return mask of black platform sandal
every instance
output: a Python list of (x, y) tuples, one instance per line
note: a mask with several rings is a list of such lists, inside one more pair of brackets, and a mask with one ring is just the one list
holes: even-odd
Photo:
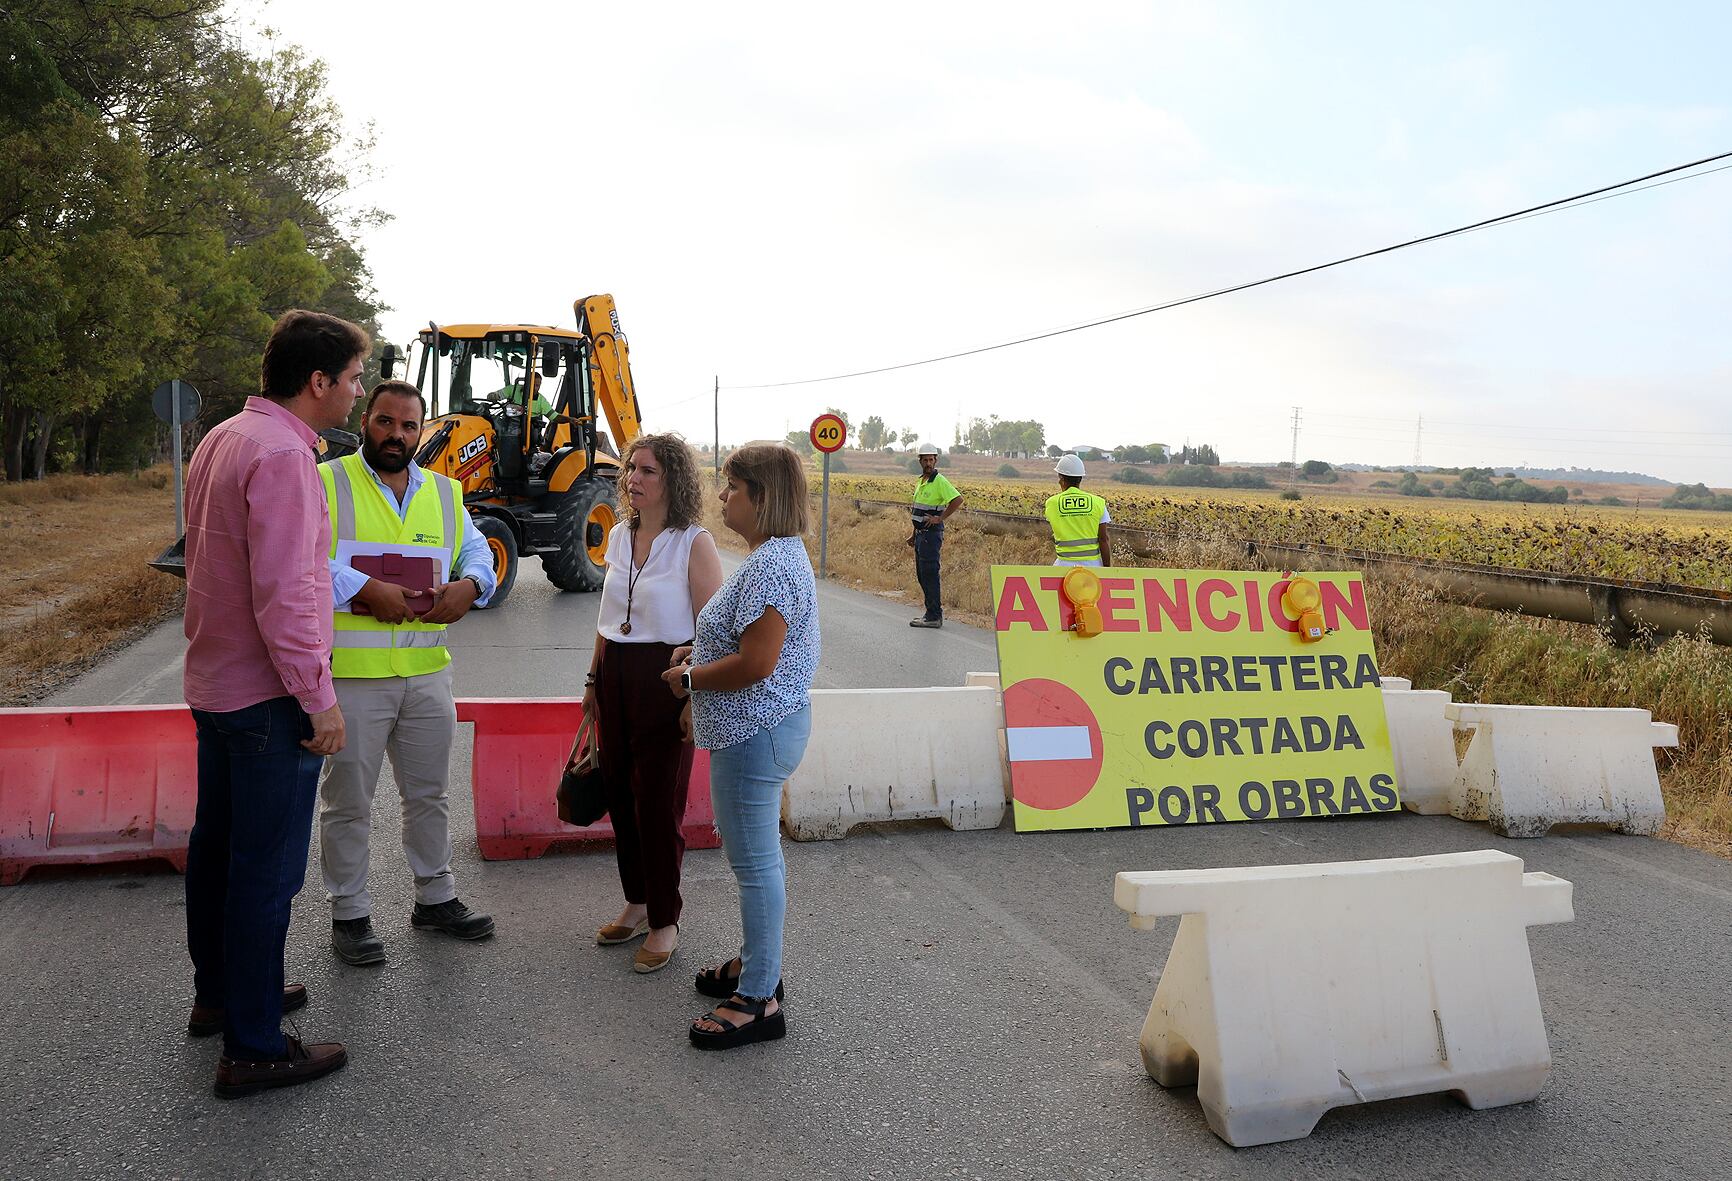
[[(739, 974), (726, 974), (729, 968), (741, 963), (740, 958), (736, 957), (724, 963), (705, 968), (695, 975), (694, 983), (696, 990), (703, 995), (719, 999), (726, 999), (736, 995), (740, 978)], [(775, 998), (779, 1003), (783, 998), (783, 983), (779, 980), (774, 993)]]
[[(689, 1029), (690, 1040), (697, 1048), (707, 1050), (722, 1050), (748, 1044), (782, 1038), (786, 1032), (785, 1012), (780, 1006), (774, 1013), (765, 1014), (772, 998), (744, 998), (735, 994), (723, 1007), (748, 1015), (752, 1018), (736, 1025), (713, 1010), (696, 1019)], [(721, 1032), (701, 1029), (696, 1022), (708, 1020), (722, 1026)]]

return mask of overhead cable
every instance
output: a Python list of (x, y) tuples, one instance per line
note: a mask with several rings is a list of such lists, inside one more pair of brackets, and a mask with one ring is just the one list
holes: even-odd
[(1031, 335), (1004, 342), (951, 352), (918, 360), (807, 379), (721, 386), (729, 390), (771, 389), (831, 382), (907, 369), (1005, 349), (1168, 310), (1310, 274), (1413, 247), (1616, 196), (1622, 196), (1656, 186), (1645, 183), (1672, 176), (1675, 182), (1732, 168), (1732, 163), (1686, 176), (1674, 175), (1732, 158), (1732, 151), (1715, 155), (1450, 229), (1309, 266)]

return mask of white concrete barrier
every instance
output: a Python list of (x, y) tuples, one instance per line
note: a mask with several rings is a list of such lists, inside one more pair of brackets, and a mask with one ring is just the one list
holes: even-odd
[(1544, 873), (1523, 873), (1521, 859), (1494, 850), (1362, 862), (1117, 874), (1114, 900), (1141, 930), (1165, 916), (1183, 916), (1142, 1031), (1140, 1045), (1146, 1070), (1163, 1087), (1195, 1086), (1209, 1124), (1221, 1139), (1240, 1147), (1303, 1137), (1333, 1107), (1445, 1091), (1474, 1109), (1533, 1100), (1549, 1075), (1550, 1054), (1524, 928), (1573, 919), (1571, 883)]
[[(1000, 675), (995, 672), (978, 671), (965, 673), (965, 685), (973, 687), (988, 687), (1001, 694), (998, 698), (999, 712), (999, 737), (1000, 757), (1005, 768), (1009, 767), (1008, 738), (1004, 728)], [(1013, 799), (1013, 786), (1007, 770), (1003, 781), (1005, 802), (1008, 806)]]
[(1677, 745), (1677, 727), (1652, 721), (1648, 710), (1633, 708), (1590, 708), (1454, 703), (1444, 711), (1456, 725), (1474, 730), (1451, 791), (1451, 814), (1464, 820), (1487, 820), (1500, 836), (1537, 837), (1559, 823), (1600, 823), (1630, 834), (1651, 835), (1658, 831), (1666, 815), (1651, 747)]
[(1388, 682), (1395, 678), (1384, 678), (1384, 704), (1403, 807), (1422, 814), (1448, 815), (1458, 767), (1452, 723), (1445, 713), (1452, 695), (1440, 690), (1391, 689)]
[(955, 830), (997, 828), (1003, 819), (1009, 777), (1001, 746), (1002, 710), (995, 687), (813, 690), (811, 739), (800, 766), (783, 788), (782, 821), (789, 836), (799, 841), (839, 839), (859, 823), (937, 818)]
[(1412, 684), (1410, 678), (1386, 675), (1380, 675), (1379, 679), (1382, 687), (1386, 690), (1408, 691), (1412, 689)]

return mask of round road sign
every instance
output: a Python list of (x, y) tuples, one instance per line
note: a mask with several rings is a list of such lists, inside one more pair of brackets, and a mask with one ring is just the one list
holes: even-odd
[(191, 424), (198, 414), (201, 403), (200, 394), (191, 383), (179, 380), (162, 382), (154, 391), (152, 397), (152, 408), (157, 417), (165, 422), (173, 422), (175, 417), (173, 401), (178, 387), (179, 417), (182, 424)]
[(1003, 691), (1013, 795), (1017, 803), (1044, 810), (1057, 810), (1077, 804), (1093, 790), (1101, 774), (1104, 754), (1100, 726), (1087, 702), (1070, 687), (1052, 679), (1030, 678), (1012, 684)]
[(818, 451), (828, 454), (840, 450), (846, 442), (847, 426), (838, 415), (826, 413), (816, 418), (810, 426), (810, 438), (813, 445)]

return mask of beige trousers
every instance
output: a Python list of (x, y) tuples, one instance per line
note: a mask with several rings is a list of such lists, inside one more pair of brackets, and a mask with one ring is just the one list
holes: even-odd
[(451, 667), (436, 672), (408, 678), (336, 678), (334, 684), (347, 729), (344, 750), (328, 759), (321, 787), (320, 829), (322, 877), (334, 920), (349, 920), (369, 915), (373, 908), (368, 883), (372, 804), (384, 756), (388, 754), (401, 799), (403, 844), (408, 865), (415, 878), (415, 902), (431, 906), (457, 897), (451, 868), (448, 795), (449, 758), (456, 722)]

